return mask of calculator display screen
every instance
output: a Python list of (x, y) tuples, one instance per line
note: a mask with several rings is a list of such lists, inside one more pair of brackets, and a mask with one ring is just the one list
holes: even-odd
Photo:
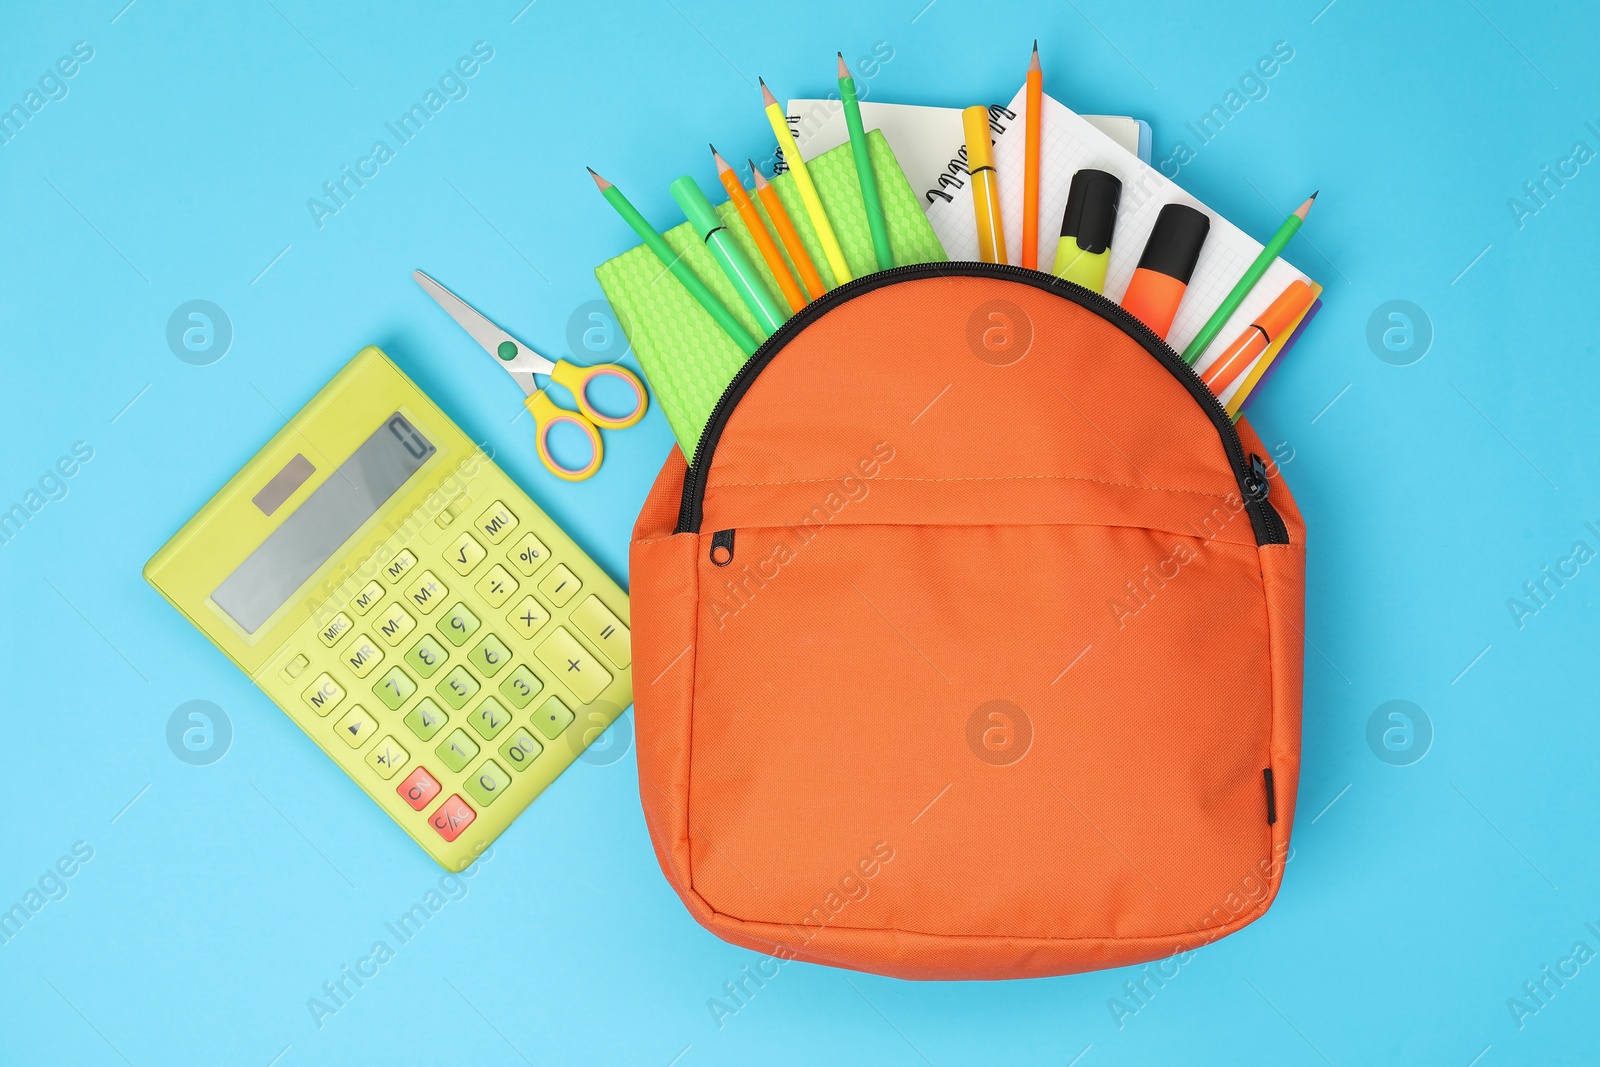
[(283, 523), (214, 590), (211, 599), (249, 634), (254, 632), (305, 583), (379, 508), (413, 476), (437, 449), (400, 412), (393, 413)]

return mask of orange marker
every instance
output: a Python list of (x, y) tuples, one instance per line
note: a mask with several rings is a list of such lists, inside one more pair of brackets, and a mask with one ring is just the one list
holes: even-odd
[(1123, 308), (1141, 320), (1162, 339), (1166, 339), (1209, 231), (1210, 219), (1206, 214), (1182, 204), (1170, 203), (1162, 207), (1122, 301)]
[(749, 161), (754, 179), (755, 190), (796, 270), (808, 296), (813, 300), (824, 294), (826, 289), (815, 266), (797, 232), (779, 196), (752, 161)]
[(1021, 266), (1037, 270), (1039, 218), (1040, 149), (1042, 120), (1042, 76), (1036, 39), (1026, 79), (1026, 98), (1025, 159)]
[(1304, 281), (1294, 280), (1256, 319), (1209, 367), (1202, 378), (1215, 395), (1221, 396), (1235, 380), (1271, 343), (1283, 331), (1292, 327), (1315, 299), (1313, 289)]
[(792, 312), (798, 312), (807, 302), (805, 296), (791, 274), (781, 254), (761, 218), (759, 212), (734, 171), (722, 158), (713, 145), (712, 150), (719, 177), (756, 245), (768, 269), (776, 281)]

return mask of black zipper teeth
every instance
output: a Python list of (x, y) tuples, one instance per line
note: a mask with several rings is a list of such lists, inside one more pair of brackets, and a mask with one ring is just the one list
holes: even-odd
[(784, 345), (814, 320), (844, 302), (897, 281), (933, 277), (995, 277), (1023, 282), (1064, 297), (1100, 315), (1140, 342), (1186, 389), (1212, 420), (1232, 466), (1258, 544), (1288, 544), (1288, 533), (1281, 517), (1263, 495), (1254, 491), (1252, 470), (1237, 431), (1223, 404), (1169, 344), (1135, 316), (1103, 295), (1053, 275), (1014, 265), (964, 261), (900, 266), (862, 276), (829, 291), (784, 322), (749, 357), (724, 390), (702, 432), (685, 476), (677, 532), (698, 532), (702, 516), (704, 479), (725, 423), (751, 383)]

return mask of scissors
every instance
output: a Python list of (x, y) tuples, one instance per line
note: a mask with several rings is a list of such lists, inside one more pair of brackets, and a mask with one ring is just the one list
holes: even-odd
[[(515, 339), (423, 271), (415, 270), (412, 278), (516, 380), (526, 394), (525, 405), (535, 422), (537, 452), (544, 465), (558, 477), (572, 482), (587, 479), (599, 469), (603, 458), (603, 445), (596, 427), (618, 430), (633, 426), (644, 416), (649, 400), (641, 380), (625, 368), (611, 364), (583, 367), (561, 360), (549, 360)], [(550, 451), (547, 443), (551, 429), (561, 423), (570, 423), (589, 439), (592, 457), (587, 465), (580, 468), (563, 467)], [(614, 377), (632, 387), (636, 401), (628, 413), (620, 417), (607, 416), (592, 405), (586, 394), (587, 388), (600, 377)], [(570, 411), (555, 404), (538, 385), (535, 376), (542, 373), (572, 392), (579, 411)]]

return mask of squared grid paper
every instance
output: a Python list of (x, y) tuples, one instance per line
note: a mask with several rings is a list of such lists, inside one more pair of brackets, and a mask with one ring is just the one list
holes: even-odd
[[(1118, 301), (1128, 285), (1161, 208), (1168, 203), (1181, 203), (1209, 214), (1213, 223), (1167, 341), (1181, 353), (1263, 246), (1058, 101), (1045, 94), (1041, 154), (1039, 269), (1048, 272), (1053, 266), (1062, 217), (1074, 172), (1089, 167), (1116, 175), (1123, 183), (1104, 295)], [(1008, 256), (1013, 263), (1020, 259), (1027, 94), (1024, 86), (1007, 106), (1018, 116), (993, 141)], [(1280, 257), (1272, 264), (1195, 365), (1201, 373), (1294, 279), (1311, 280)], [(970, 181), (959, 190), (951, 190), (952, 201), (938, 200), (927, 208), (928, 217), (952, 261), (978, 259), (977, 234)]]

